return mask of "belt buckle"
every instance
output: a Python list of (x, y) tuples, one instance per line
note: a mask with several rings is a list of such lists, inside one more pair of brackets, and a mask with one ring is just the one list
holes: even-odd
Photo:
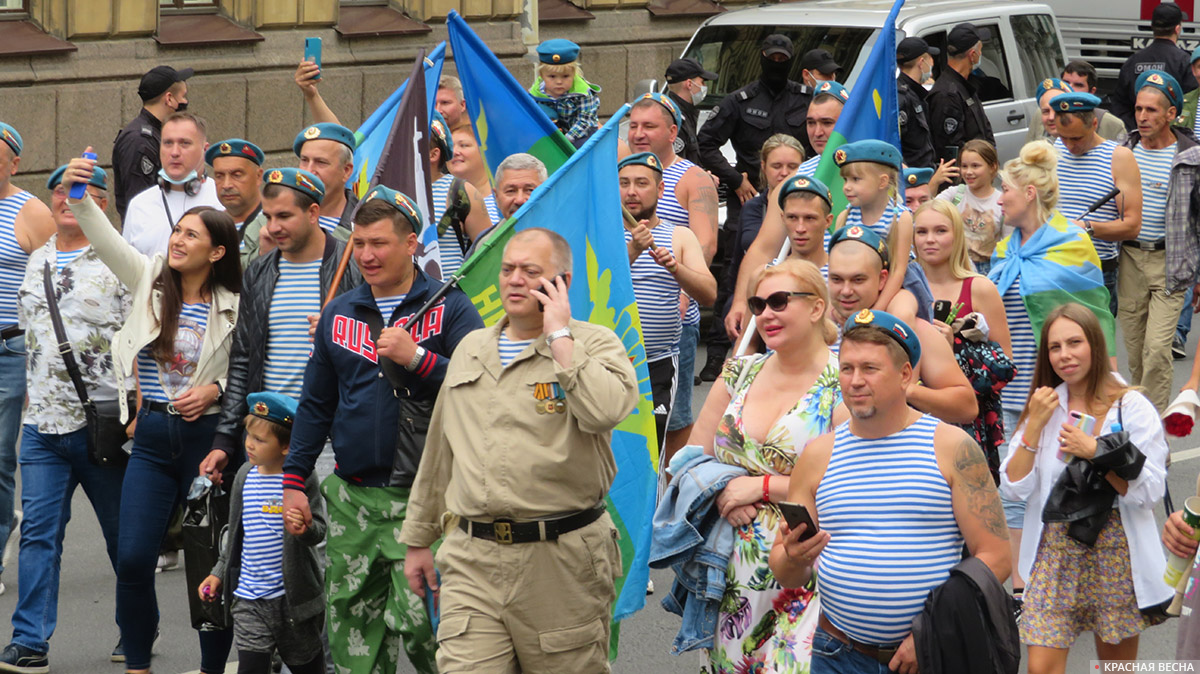
[(166, 406), (169, 414), (173, 415), (180, 416), (181, 414), (174, 406), (173, 402), (168, 402)]
[(496, 542), (502, 545), (509, 545), (513, 544), (512, 523), (507, 521), (496, 521), (492, 524)]

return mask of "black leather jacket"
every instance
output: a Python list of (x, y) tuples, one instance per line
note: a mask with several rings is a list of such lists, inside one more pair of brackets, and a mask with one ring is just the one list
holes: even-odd
[(1127, 430), (1098, 437), (1095, 456), (1090, 461), (1076, 459), (1062, 472), (1052, 489), (1044, 507), (1042, 517), (1043, 522), (1069, 522), (1067, 533), (1069, 537), (1090, 547), (1094, 545), (1113, 508), (1118, 491), (1104, 478), (1109, 471), (1128, 481), (1137, 479), (1147, 458), (1131, 441)]
[[(281, 253), (276, 249), (254, 260), (244, 273), (238, 320), (231, 351), (226, 386), (212, 448), (222, 450), (231, 455), (242, 452), (243, 421), (248, 411), (246, 395), (262, 390), (269, 330), (269, 314), (276, 283), (279, 277), (278, 262)], [(330, 235), (326, 235), (320, 270), (321, 296), (323, 306), (346, 244)], [(348, 266), (339, 286), (338, 294), (347, 292), (364, 282), (357, 267), (352, 261)]]

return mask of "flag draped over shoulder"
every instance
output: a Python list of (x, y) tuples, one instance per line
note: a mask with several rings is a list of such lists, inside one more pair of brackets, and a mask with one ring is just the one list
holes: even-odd
[(492, 325), (503, 316), (497, 278), (504, 246), (514, 233), (530, 227), (542, 227), (560, 233), (571, 245), (574, 263), (570, 294), (573, 318), (611, 328), (622, 339), (637, 373), (639, 389), (637, 408), (613, 431), (612, 446), (618, 471), (608, 496), (608, 510), (619, 531), (624, 575), (617, 582), (618, 597), (614, 606), (614, 620), (622, 620), (644, 606), (652, 516), (656, 494), (657, 449), (646, 357), (624, 239), (617, 173), (617, 126), (630, 106), (626, 105), (555, 173), (533, 193), (528, 201), (496, 230), (462, 266), (460, 286), (474, 302), (486, 324)]
[[(575, 151), (572, 144), (539, 108), (527, 91), (510, 73), (456, 11), (452, 10), (447, 19), (448, 37), (470, 119), (490, 173), (494, 173), (502, 160), (513, 153), (528, 153), (542, 160), (550, 174), (556, 171)], [(493, 119), (498, 126), (492, 130)]]
[(1097, 315), (1107, 341), (1109, 355), (1116, 355), (1115, 321), (1109, 310), (1109, 294), (1105, 286), (1099, 258), (1086, 232), (1056, 210), (1049, 220), (1026, 241), (1022, 241), (1019, 229), (996, 245), (989, 277), (1002, 295), (1015, 283), (1019, 283), (1019, 291), (1031, 321), (1035, 338), (1040, 342), (1042, 328), (1046, 315), (1057, 306), (1070, 302), (1081, 304)]
[(837, 215), (849, 205), (842, 190), (843, 182), (834, 155), (839, 147), (845, 144), (867, 139), (883, 140), (901, 150), (896, 72), (896, 18), (905, 0), (896, 0), (883, 25), (873, 48), (853, 87), (824, 150), (814, 176), (828, 186), (833, 196), (832, 212)]
[[(369, 116), (355, 132), (357, 147), (354, 153), (354, 163), (356, 170), (352, 185), (353, 192), (360, 199), (364, 196), (372, 178), (376, 172), (378, 162), (386, 144), (409, 80), (406, 80)], [(444, 62), (446, 43), (442, 41), (424, 60), (424, 86), (427, 106), (426, 119), (431, 117)]]

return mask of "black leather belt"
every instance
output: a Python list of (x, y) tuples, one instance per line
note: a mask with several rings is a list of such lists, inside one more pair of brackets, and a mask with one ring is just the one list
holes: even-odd
[(142, 404), (142, 408), (147, 409), (151, 411), (163, 413), (177, 416), (181, 414), (174, 406), (173, 403), (167, 403), (143, 399)]
[(1101, 259), (1101, 268), (1103, 272), (1107, 272), (1114, 271), (1118, 268), (1119, 258), (1114, 257), (1114, 258), (1105, 259)]
[(822, 611), (818, 619), (818, 626), (837, 640), (850, 646), (854, 650), (873, 659), (882, 665), (888, 665), (898, 650), (899, 644), (892, 646), (885, 646), (860, 642), (849, 637), (831, 623)]
[(591, 509), (574, 513), (557, 519), (517, 522), (510, 520), (499, 519), (493, 522), (478, 522), (460, 518), (458, 527), (473, 537), (492, 541), (504, 545), (542, 541), (552, 541), (565, 534), (583, 527), (599, 519), (606, 509), (602, 504)]
[(1121, 242), (1123, 247), (1136, 248), (1148, 252), (1152, 252), (1165, 250), (1165, 240), (1162, 240), (1150, 243), (1134, 240)]
[(0, 340), (5, 340), (24, 335), (25, 331), (17, 326), (10, 326), (0, 330)]

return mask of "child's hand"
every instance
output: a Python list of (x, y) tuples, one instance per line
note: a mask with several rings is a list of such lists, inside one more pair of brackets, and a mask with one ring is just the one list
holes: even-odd
[(201, 600), (207, 602), (213, 602), (218, 598), (221, 584), (221, 579), (213, 575), (207, 576), (198, 589), (198, 594)]
[(306, 531), (308, 526), (305, 520), (303, 513), (297, 508), (292, 508), (284, 514), (285, 521), (289, 526), (289, 531), (296, 535), (302, 534)]

